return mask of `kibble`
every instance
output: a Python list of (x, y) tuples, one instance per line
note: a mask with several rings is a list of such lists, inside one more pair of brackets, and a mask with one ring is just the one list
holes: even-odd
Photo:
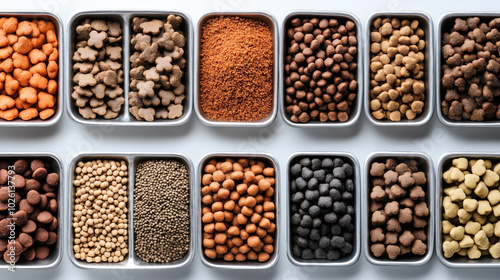
[(276, 216), (275, 191), (277, 187), (274, 166), (268, 159), (228, 158), (211, 158), (203, 167), (201, 184), (202, 208), (202, 222), (203, 254), (209, 259), (222, 259), (228, 262), (240, 262), (247, 261), (266, 262), (270, 260), (276, 249)]
[(134, 193), (134, 218), (135, 252), (138, 257), (148, 263), (167, 263), (184, 258), (190, 248), (190, 198), (189, 173), (185, 164), (176, 160), (149, 160), (140, 162), (136, 170)]
[[(59, 213), (57, 205), (59, 182), (59, 177), (51, 161), (43, 158), (23, 158), (19, 159), (0, 159), (0, 252), (1, 258), (0, 263), (6, 262), (27, 263), (36, 259), (43, 260), (55, 254), (55, 248), (59, 238), (58, 234), (59, 222), (57, 218)], [(49, 174), (52, 179), (52, 184), (48, 185), (46, 179), (48, 175), (34, 179), (32, 174), (43, 169), (45, 174)], [(16, 207), (12, 212), (9, 208), (9, 203), (15, 203)], [(15, 224), (15, 228), (10, 227), (11, 223)], [(10, 239), (12, 232), (15, 239)], [(13, 247), (15, 252), (11, 257)]]
[(59, 67), (59, 44), (57, 30), (53, 22), (39, 19), (28, 20), (16, 17), (0, 17), (0, 119), (11, 121), (15, 119), (21, 119), (25, 121), (36, 119), (46, 120), (55, 114), (57, 102)]
[(185, 56), (186, 37), (181, 30), (183, 23), (182, 17), (171, 14), (162, 20), (142, 17), (133, 17), (132, 24), (131, 48), (133, 52), (130, 58), (130, 92), (128, 97), (130, 106), (129, 110), (136, 120), (154, 121), (156, 119), (175, 119), (182, 116), (186, 97), (185, 91), (185, 70), (187, 62)]
[(409, 256), (421, 256), (427, 254), (429, 213), (427, 190), (427, 177), (422, 165), (415, 159), (387, 158), (373, 161), (369, 170), (370, 197), (369, 234), (369, 244), (372, 255), (376, 258), (383, 258), (387, 257), (391, 260)]
[(94, 119), (98, 118), (109, 119), (116, 119), (120, 113), (125, 102), (123, 95), (123, 71), (122, 58), (123, 54), (122, 45), (122, 28), (119, 22), (86, 18), (75, 29), (76, 42), (72, 58), (72, 66), (73, 74), (72, 78), (73, 90), (71, 97), (78, 112), (85, 119)]
[(323, 259), (332, 261), (351, 256), (356, 245), (354, 241), (356, 235), (355, 220), (355, 177), (353, 165), (343, 158), (327, 157), (302, 157), (290, 166), (290, 194), (291, 204), (290, 209), (291, 237), (292, 254), (297, 258), (302, 260)]
[(402, 120), (413, 120), (421, 116), (425, 108), (427, 91), (425, 83), (425, 72), (426, 68), (425, 59), (426, 42), (421, 20), (415, 19), (393, 17), (391, 18), (381, 17), (375, 19), (371, 25), (370, 42), (370, 93), (369, 106), (372, 117), (378, 120), (386, 119), (393, 122), (398, 122)]
[(358, 89), (356, 72), (358, 65), (358, 43), (355, 23), (349, 19), (337, 18), (297, 18), (290, 19), (289, 26), (287, 30), (287, 54), (285, 58), (285, 100), (286, 112), (291, 121), (297, 123), (307, 123), (311, 121), (330, 122), (344, 122), (348, 121), (355, 104)]
[(443, 191), (441, 224), (442, 240), (442, 251), (445, 258), (452, 258), (457, 254), (473, 260), (490, 257), (496, 259), (500, 258), (500, 192), (498, 188), (500, 177), (500, 165), (498, 161), (485, 158), (481, 159), (458, 157), (453, 159), (442, 174), (442, 187)]
[(216, 16), (207, 20), (201, 28), (200, 72), (199, 81), (200, 86), (199, 93), (201, 112), (206, 115), (208, 119), (219, 121), (249, 122), (262, 120), (270, 115), (273, 110), (274, 74), (274, 44), (272, 33), (269, 25), (261, 20), (247, 17), (231, 16)]
[(124, 160), (97, 159), (88, 161), (78, 161), (74, 169), (73, 186), (74, 200), (72, 220), (73, 252), (76, 259), (90, 263), (117, 263), (123, 261), (128, 255), (128, 172), (127, 164)]
[(499, 34), (500, 24), (500, 18), (483, 18), (475, 17), (463, 18), (457, 17), (451, 25), (443, 28), (441, 51), (441, 65), (442, 73), (440, 86), (442, 94), (441, 99), (441, 108), (443, 115), (454, 121), (468, 121), (481, 122), (489, 120), (500, 119), (500, 82), (499, 78), (500, 68), (500, 60), (498, 53), (500, 38)]

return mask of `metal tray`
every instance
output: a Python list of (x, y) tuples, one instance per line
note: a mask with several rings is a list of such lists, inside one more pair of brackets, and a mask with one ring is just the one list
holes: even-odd
[[(187, 14), (176, 11), (86, 11), (77, 13), (70, 18), (65, 44), (67, 49), (66, 69), (69, 69), (65, 75), (66, 82), (66, 105), (68, 113), (73, 121), (80, 124), (89, 125), (99, 125), (103, 124), (121, 126), (178, 126), (186, 123), (192, 115), (192, 74), (193, 38), (192, 23), (191, 19)], [(152, 122), (142, 121), (137, 121), (129, 112), (129, 104), (128, 95), (130, 91), (130, 57), (132, 50), (130, 46), (131, 35), (132, 30), (131, 25), (132, 18), (138, 16), (152, 18), (165, 18), (170, 14), (174, 14), (182, 17), (183, 21), (181, 28), (186, 38), (186, 45), (184, 55), (186, 59), (186, 68), (184, 72), (185, 96), (183, 115), (179, 119), (169, 120), (158, 119)], [(122, 110), (116, 118), (108, 120), (101, 118), (90, 120), (84, 119), (79, 113), (71, 96), (73, 89), (73, 67), (72, 57), (75, 50), (76, 38), (75, 29), (84, 18), (106, 19), (119, 22), (122, 28), (122, 69), (124, 73), (122, 86), (124, 91), (123, 95), (125, 102), (122, 106)]]
[[(363, 232), (364, 252), (366, 257), (369, 262), (375, 265), (390, 266), (420, 266), (425, 264), (431, 260), (434, 249), (434, 203), (435, 201), (433, 197), (434, 191), (434, 166), (432, 160), (427, 154), (419, 152), (380, 152), (378, 153), (372, 153), (367, 159), (365, 165), (364, 184), (366, 188), (363, 197)], [(418, 161), (422, 171), (426, 173), (427, 182), (426, 193), (426, 201), (429, 211), (427, 230), (427, 251), (425, 255), (421, 256), (410, 256), (397, 260), (391, 260), (387, 257), (381, 258), (377, 258), (370, 253), (369, 220), (371, 219), (370, 206), (369, 207), (370, 199), (370, 178), (369, 171), (372, 162), (379, 159), (385, 159), (390, 157), (402, 160), (408, 160), (413, 159)]]
[(63, 73), (66, 69), (64, 62), (65, 51), (63, 47), (65, 40), (64, 42), (63, 26), (61, 18), (55, 13), (46, 11), (42, 12), (17, 12), (1, 13), (0, 17), (16, 17), (19, 19), (25, 19), (30, 20), (35, 19), (39, 19), (52, 22), (56, 29), (56, 33), (58, 40), (58, 45), (57, 49), (59, 53), (58, 58), (58, 68), (59, 66), (57, 81), (58, 85), (57, 94), (57, 98), (54, 110), (56, 111), (53, 116), (46, 120), (42, 120), (38, 117), (37, 119), (26, 121), (19, 119), (8, 121), (0, 119), (0, 127), (46, 127), (55, 125), (61, 118), (63, 114), (63, 107), (64, 97), (63, 90), (66, 88), (63, 86), (64, 82)]
[[(41, 260), (34, 260), (27, 263), (23, 262), (16, 264), (16, 270), (27, 270), (52, 269), (58, 266), (62, 259), (63, 255), (64, 232), (63, 230), (65, 222), (64, 221), (65, 203), (64, 199), (65, 195), (65, 176), (62, 163), (60, 159), (56, 154), (44, 152), (11, 152), (7, 153), (0, 153), (0, 160), (9, 159), (16, 159), (25, 158), (29, 159), (40, 158), (50, 162), (55, 173), (59, 174), (59, 184), (57, 196), (58, 208), (57, 218), (58, 222), (58, 239), (55, 248), (47, 259)], [(2, 257), (2, 264), (0, 264), (0, 269), (8, 269), (10, 265), (4, 263)]]
[[(193, 95), (195, 111), (198, 118), (202, 123), (208, 126), (227, 127), (262, 127), (267, 126), (273, 122), (276, 117), (278, 110), (278, 93), (280, 72), (279, 61), (279, 30), (277, 22), (273, 15), (266, 12), (211, 12), (202, 16), (197, 25), (197, 35), (195, 41), (197, 53), (194, 56), (194, 74), (196, 78)], [(201, 36), (201, 31), (204, 23), (209, 19), (218, 16), (238, 16), (257, 19), (263, 21), (270, 27), (273, 37), (274, 49), (273, 100), (273, 108), (270, 114), (264, 119), (252, 122), (238, 121), (237, 122), (213, 120), (207, 117), (201, 108), (200, 95), (200, 72)]]
[[(362, 186), (360, 174), (360, 168), (358, 160), (353, 154), (341, 152), (299, 152), (291, 155), (288, 160), (286, 174), (287, 174), (285, 186), (286, 208), (286, 236), (287, 256), (291, 263), (297, 266), (332, 267), (351, 266), (357, 262), (360, 256), (361, 248), (361, 198)], [(304, 260), (296, 258), (291, 251), (291, 236), (290, 229), (291, 225), (290, 220), (290, 193), (289, 189), (290, 181), (290, 169), (293, 164), (303, 157), (333, 158), (338, 157), (348, 161), (353, 166), (354, 172), (353, 180), (356, 189), (355, 194), (354, 206), (356, 219), (355, 224), (355, 230), (354, 249), (350, 256), (333, 261), (325, 260)]]
[(442, 66), (441, 52), (442, 35), (445, 27), (450, 27), (450, 26), (455, 18), (473, 17), (477, 16), (481, 19), (491, 19), (500, 17), (500, 13), (496, 12), (455, 12), (451, 13), (447, 13), (441, 17), (438, 23), (438, 28), (436, 34), (436, 42), (435, 46), (436, 62), (435, 68), (437, 78), (436, 85), (436, 107), (438, 118), (444, 125), (452, 127), (500, 127), (500, 120), (492, 120), (480, 122), (476, 122), (468, 120), (456, 121), (450, 119), (446, 116), (443, 115), (441, 108), (441, 102), (444, 97), (444, 93), (441, 88)]
[[(359, 20), (354, 14), (346, 12), (304, 11), (295, 11), (285, 16), (282, 25), (281, 43), (280, 64), (281, 77), (280, 75), (280, 113), (285, 123), (293, 127), (344, 127), (351, 126), (357, 122), (361, 114), (363, 98), (363, 67), (362, 56), (364, 47), (362, 28), (361, 22)], [(341, 122), (337, 121), (333, 122), (329, 121), (323, 123), (318, 120), (307, 122), (309, 123), (295, 123), (291, 121), (289, 116), (286, 112), (285, 97), (286, 94), (285, 89), (285, 74), (284, 69), (287, 53), (289, 43), (287, 37), (286, 31), (290, 25), (290, 20), (295, 17), (322, 17), (353, 21), (356, 25), (356, 37), (358, 42), (356, 58), (358, 65), (356, 70), (357, 94), (355, 102), (349, 115), (349, 120), (346, 122)]]
[[(434, 28), (432, 19), (427, 13), (420, 11), (398, 11), (396, 12), (388, 11), (373, 13), (368, 20), (365, 29), (366, 47), (364, 50), (364, 75), (365, 96), (364, 109), (367, 119), (373, 124), (377, 126), (383, 126), (387, 127), (396, 126), (406, 126), (410, 127), (421, 126), (429, 122), (432, 117), (434, 106), (435, 85), (434, 64), (435, 59), (434, 56)], [(371, 57), (370, 48), (370, 35), (372, 22), (379, 17), (392, 17), (410, 19), (415, 19), (419, 20), (421, 26), (425, 32), (425, 39), (426, 43), (425, 54), (425, 73), (424, 80), (426, 88), (425, 94), (426, 94), (424, 110), (422, 114), (413, 120), (403, 119), (397, 123), (386, 119), (382, 120), (377, 120), (371, 116), (370, 101), (370, 61)]]
[[(195, 197), (194, 178), (194, 168), (189, 158), (182, 154), (174, 153), (102, 153), (94, 152), (92, 153), (81, 153), (74, 156), (67, 170), (68, 178), (67, 184), (70, 189), (67, 193), (65, 200), (68, 204), (67, 210), (68, 214), (67, 221), (65, 228), (67, 237), (66, 241), (67, 247), (67, 254), (75, 266), (85, 269), (143, 269), (147, 270), (162, 269), (172, 269), (184, 267), (190, 264), (193, 259), (196, 240), (193, 236), (196, 231), (195, 215), (194, 206)], [(73, 184), (74, 172), (75, 167), (78, 161), (94, 160), (95, 159), (106, 159), (123, 160), (127, 162), (129, 175), (128, 194), (129, 201), (127, 206), (128, 208), (129, 223), (128, 232), (129, 242), (128, 247), (129, 253), (122, 262), (116, 263), (88, 263), (84, 261), (77, 260), (74, 256), (73, 251), (73, 233), (72, 224), (74, 201), (74, 188)], [(189, 172), (190, 194), (190, 247), (188, 252), (184, 258), (170, 263), (161, 264), (159, 263), (147, 263), (137, 257), (135, 253), (133, 221), (134, 211), (133, 207), (134, 203), (135, 172), (138, 164), (146, 159), (175, 159), (185, 164)]]
[(441, 229), (442, 215), (442, 179), (441, 175), (445, 169), (444, 166), (451, 166), (451, 162), (454, 158), (465, 157), (469, 159), (490, 159), (500, 161), (500, 153), (488, 153), (480, 152), (476, 153), (472, 152), (455, 152), (444, 154), (440, 159), (438, 169), (436, 176), (435, 205), (434, 211), (436, 214), (435, 220), (436, 246), (436, 251), (438, 259), (446, 266), (450, 268), (464, 268), (468, 269), (473, 268), (500, 268), (500, 259), (494, 259), (490, 257), (483, 257), (477, 260), (470, 260), (468, 257), (456, 255), (449, 259), (445, 258), (442, 251), (442, 233)]
[[(225, 270), (237, 269), (252, 270), (268, 269), (274, 266), (279, 261), (280, 239), (280, 206), (280, 177), (278, 161), (271, 155), (266, 153), (255, 153), (225, 152), (223, 153), (211, 153), (204, 156), (200, 161), (198, 166), (196, 184), (194, 188), (197, 196), (197, 219), (196, 221), (198, 229), (196, 238), (199, 242), (197, 250), (204, 265), (210, 268)], [(275, 193), (274, 198), (276, 218), (275, 217), (276, 230), (274, 240), (274, 251), (270, 258), (267, 262), (261, 263), (257, 261), (231, 262), (227, 262), (223, 260), (211, 260), (206, 258), (203, 251), (203, 239), (201, 215), (201, 183), (202, 173), (207, 162), (214, 158), (238, 158), (259, 159), (269, 162), (275, 168)]]

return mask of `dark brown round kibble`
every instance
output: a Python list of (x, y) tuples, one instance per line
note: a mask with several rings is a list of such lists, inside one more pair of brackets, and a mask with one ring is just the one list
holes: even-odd
[(28, 220), (26, 224), (22, 227), (22, 232), (30, 234), (31, 233), (35, 232), (37, 228), (37, 226), (35, 222), (31, 220)]
[(55, 231), (57, 229), (58, 225), (58, 221), (56, 217), (54, 217), (52, 221), (48, 227), (46, 228), (49, 230)]
[(52, 213), (56, 213), (58, 208), (58, 204), (56, 199), (51, 199), (49, 203), (49, 208)]
[(25, 178), (23, 176), (16, 174), (12, 176), (12, 178), (11, 183), (13, 187), (14, 185), (16, 189), (21, 189), (25, 187)]
[(33, 244), (33, 240), (31, 236), (30, 235), (25, 233), (21, 233), (19, 236), (19, 243), (25, 248), (31, 247)]
[[(8, 263), (12, 262), (12, 260), (10, 254), (9, 256), (10, 252), (8, 249), (7, 251), (5, 251), (3, 255), (4, 259), (4, 261)], [(16, 255), (15, 254), (13, 262), (14, 261), (16, 264), (19, 261), (20, 255)]]
[(34, 206), (39, 204), (41, 200), (40, 194), (36, 191), (34, 190), (32, 190), (28, 192), (26, 198), (29, 204), (33, 205)]
[(6, 239), (1, 239), (0, 237), (0, 253), (5, 251), (6, 249), (7, 251), (8, 240)]
[(50, 212), (46, 211), (42, 211), (37, 217), (37, 221), (43, 224), (47, 224), (51, 223), (54, 217), (53, 216)]
[(14, 170), (16, 173), (17, 174), (24, 174), (30, 167), (28, 161), (27, 161), (24, 159), (20, 159), (16, 161), (13, 166), (14, 166)]
[(30, 205), (26, 199), (22, 199), (20, 202), (19, 207), (19, 209), (24, 211), (29, 214), (33, 213), (35, 209), (32, 205)]
[(9, 178), (8, 171), (5, 169), (0, 169), (0, 185), (6, 185), (8, 181), (8, 176)]
[(37, 169), (33, 172), (33, 178), (41, 182), (46, 179), (47, 174), (47, 170), (45, 168), (41, 167)]
[(46, 209), (46, 208), (48, 205), (48, 200), (47, 196), (42, 194), (41, 196), (40, 194), (40, 203), (39, 205), (40, 209)]
[(35, 249), (34, 247), (29, 247), (31, 248), (27, 248), (21, 255), (24, 259), (28, 261), (33, 261), (31, 260), (35, 259), (36, 254)]
[(40, 260), (46, 259), (49, 256), (50, 252), (50, 248), (42, 245), (43, 246), (40, 246), (35, 248), (36, 258)]
[(3, 202), (9, 201), (8, 200), (10, 196), (9, 195), (9, 191), (8, 187), (4, 186), (6, 187), (1, 187), (0, 190), (0, 201), (4, 201)]
[(34, 179), (28, 179), (27, 181), (26, 179), (25, 190), (29, 192), (30, 191), (32, 190), (39, 191), (41, 187), (41, 183)]
[(9, 226), (11, 222), (8, 218), (5, 218), (0, 221), (0, 237), (4, 237), (8, 236), (10, 232), (10, 228)]
[(34, 159), (36, 160), (31, 161), (30, 167), (32, 172), (33, 172), (39, 168), (44, 168), (45, 166), (43, 161), (38, 159)]
[(38, 228), (35, 232), (35, 237), (36, 241), (42, 242), (46, 242), (48, 240), (49, 234), (47, 230), (43, 228)]
[(59, 183), (59, 175), (56, 173), (51, 173), (47, 175), (46, 180), (47, 184), (52, 187), (56, 187)]
[(47, 241), (45, 243), (48, 245), (52, 245), (56, 243), (58, 238), (57, 234), (54, 232), (49, 232), (49, 237)]
[(48, 192), (44, 194), (46, 195), (45, 196), (50, 200), (50, 199), (54, 199), (56, 198), (56, 194), (52, 192)]
[(23, 226), (27, 223), (28, 219), (28, 217), (27, 212), (26, 212), (23, 210), (18, 210), (13, 216), (14, 219), (15, 217), (15, 222), (16, 226), (22, 227)]

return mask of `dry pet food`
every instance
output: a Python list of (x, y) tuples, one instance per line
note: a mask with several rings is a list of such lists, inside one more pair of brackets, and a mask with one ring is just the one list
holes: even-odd
[(305, 260), (318, 259), (336, 260), (349, 257), (353, 251), (355, 235), (355, 191), (353, 166), (342, 158), (326, 157), (322, 158), (314, 157), (304, 157), (290, 167), (290, 188), (291, 210), (290, 214), (292, 254), (297, 258)]
[(46, 120), (55, 114), (58, 89), (59, 59), (57, 31), (55, 26), (52, 22), (43, 20), (24, 20), (14, 17), (0, 17), (0, 119), (10, 121), (18, 118), (25, 121), (35, 119)]
[(306, 123), (312, 120), (318, 120), (322, 122), (334, 121), (347, 122), (354, 105), (358, 90), (356, 73), (358, 65), (356, 24), (350, 20), (330, 18), (292, 18), (290, 22), (291, 26), (287, 29), (288, 46), (285, 65), (285, 83), (286, 91), (285, 100), (286, 112), (291, 121), (297, 123)]
[(188, 170), (185, 164), (176, 160), (147, 160), (140, 163), (136, 169), (134, 193), (134, 242), (136, 255), (145, 262), (166, 263), (181, 259), (187, 254), (190, 246), (190, 191)]
[(115, 119), (120, 113), (125, 102), (123, 95), (123, 70), (122, 59), (123, 53), (122, 46), (122, 28), (119, 22), (112, 21), (108, 21), (101, 19), (85, 19), (75, 28), (76, 43), (72, 59), (73, 63), (73, 91), (71, 96), (80, 115), (85, 119), (94, 119), (98, 118), (111, 119)]
[(54, 254), (55, 246), (59, 239), (58, 232), (59, 222), (57, 218), (59, 212), (58, 203), (59, 176), (52, 167), (49, 161), (39, 158), (7, 160), (0, 160), (0, 252), (1, 256), (0, 265), (4, 261), (10, 264), (19, 262), (26, 263), (36, 260), (43, 260)]
[(274, 48), (273, 36), (269, 25), (261, 20), (251, 18), (234, 16), (216, 16), (207, 20), (201, 28), (201, 39), (199, 97), (202, 112), (206, 115), (208, 119), (220, 121), (239, 121), (248, 122), (261, 120), (270, 115), (273, 109), (274, 61)]
[(453, 159), (450, 166), (446, 167), (442, 177), (442, 187), (443, 191), (441, 228), (443, 236), (442, 240), (442, 251), (445, 258), (451, 258), (456, 254), (472, 259), (478, 259), (490, 257), (496, 259), (500, 258), (500, 197), (499, 184), (500, 164), (499, 160), (481, 159), (470, 159), (462, 157)]
[(114, 263), (123, 261), (128, 253), (128, 170), (126, 161), (102, 159), (87, 161), (78, 161), (74, 170), (73, 185), (74, 200), (72, 220), (73, 238), (73, 252), (76, 259), (90, 263), (99, 263), (103, 262)]
[(129, 112), (138, 120), (153, 121), (157, 119), (173, 119), (180, 118), (183, 114), (185, 94), (185, 72), (186, 64), (185, 53), (186, 39), (180, 27), (183, 21), (182, 17), (170, 14), (164, 20), (139, 17), (132, 18), (132, 25), (131, 48), (133, 52), (130, 58), (130, 75)]
[(274, 166), (267, 160), (256, 160), (244, 158), (213, 158), (204, 166), (201, 180), (203, 253), (208, 259), (222, 259), (227, 262), (234, 262), (253, 261), (264, 262), (268, 261), (275, 250), (276, 230), (276, 207), (275, 202), (276, 176)]
[(370, 206), (369, 226), (370, 250), (373, 256), (377, 258), (387, 257), (392, 260), (408, 256), (424, 256), (427, 252), (427, 234), (429, 219), (429, 205), (425, 202), (428, 198), (427, 177), (418, 161), (413, 159), (401, 160), (394, 158), (388, 158), (384, 160), (376, 160), (371, 164), (369, 181), (370, 187)]
[(425, 62), (425, 50), (426, 46), (425, 31), (421, 28), (422, 23), (418, 19), (414, 19), (391, 17), (393, 18), (378, 18), (374, 20), (371, 27), (370, 40), (370, 107), (371, 115), (378, 120), (387, 119), (396, 123), (403, 119), (412, 120), (418, 118), (424, 110), (427, 90), (424, 80), (426, 67)]
[(500, 119), (500, 58), (498, 54), (500, 46), (500, 18), (489, 19), (476, 17), (456, 18), (453, 24), (443, 30), (441, 52), (441, 62), (442, 68), (441, 87), (443, 94), (441, 103), (442, 113), (450, 119), (458, 121), (465, 120), (480, 122), (487, 120)]

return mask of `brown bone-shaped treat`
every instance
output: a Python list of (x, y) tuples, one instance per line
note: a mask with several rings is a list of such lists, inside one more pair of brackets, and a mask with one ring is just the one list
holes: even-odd
[(120, 60), (122, 57), (122, 48), (119, 46), (114, 47), (110, 46), (106, 47), (106, 53), (111, 60)]
[[(96, 97), (100, 99), (104, 98), (105, 94), (106, 86), (103, 84), (98, 84), (91, 88), (91, 90), (95, 96)], [(102, 105), (101, 103), (100, 105)]]
[(171, 24), (174, 30), (175, 29), (179, 29), (179, 28), (182, 23), (182, 17), (180, 16), (176, 16), (172, 14), (167, 17), (167, 22)]
[(75, 63), (73, 66), (73, 71), (77, 71), (81, 73), (88, 73), (92, 70), (93, 66), (93, 64), (88, 62), (84, 62), (86, 63)]
[(157, 69), (153, 67), (143, 72), (143, 75), (146, 80), (151, 81), (158, 82), (160, 78)]
[(162, 35), (157, 41), (158, 46), (163, 48), (167, 50), (167, 51), (171, 51), (173, 50), (175, 46), (174, 42), (172, 38), (172, 34), (168, 32), (166, 32), (162, 34)]
[(143, 72), (145, 71), (145, 67), (144, 66), (141, 66), (133, 68), (130, 71), (130, 79), (142, 79), (143, 77)]
[(76, 43), (75, 48), (75, 49), (84, 48), (87, 46), (88, 46), (87, 40), (89, 39), (84, 40), (86, 41), (80, 41)]
[(142, 101), (142, 98), (140, 98), (137, 92), (133, 91), (132, 91), (130, 92), (129, 93), (129, 102), (130, 106), (135, 106), (140, 108), (144, 107), (144, 105)]
[(103, 47), (104, 45), (104, 43), (107, 38), (107, 33), (103, 31), (102, 32), (98, 32), (94, 30), (90, 32), (90, 37), (88, 41), (87, 41), (89, 46), (92, 46), (99, 49)]
[(93, 112), (101, 116), (104, 116), (102, 115), (106, 114), (107, 105), (105, 104), (102, 105), (91, 109), (92, 111)]
[(108, 35), (111, 36), (116, 37), (120, 36), (122, 32), (121, 27), (119, 22), (108, 21), (107, 23), (108, 29)]
[(174, 104), (179, 105), (181, 105), (183, 100), (185, 99), (185, 95), (183, 93), (182, 95), (176, 96), (174, 100)]
[(107, 71), (101, 72), (102, 74), (102, 80), (103, 82), (106, 86), (115, 87), (118, 85), (118, 75), (115, 71), (109, 70)]
[(169, 105), (171, 102), (171, 101), (175, 100), (175, 96), (173, 92), (171, 91), (160, 90), (159, 93), (159, 95), (162, 100), (162, 105), (165, 106)]
[(170, 104), (168, 107), (169, 112), (168, 117), (169, 119), (173, 119), (181, 117), (183, 113), (183, 106), (181, 105)]
[(171, 51), (164, 51), (163, 54), (164, 56), (168, 56), (172, 57), (172, 59), (176, 60), (181, 58), (182, 57), (184, 53), (183, 49), (176, 46), (175, 46), (173, 50)]
[(161, 88), (165, 90), (170, 90), (171, 88), (170, 82), (169, 81), (169, 77), (166, 75), (160, 75), (160, 80)]
[(96, 114), (93, 112), (91, 107), (83, 107), (78, 109), (80, 114), (81, 115), (86, 119), (94, 119), (96, 118)]
[(75, 101), (75, 105), (78, 107), (85, 107), (87, 103), (89, 100), (89, 98), (80, 95), (75, 91), (74, 91), (71, 96)]
[(97, 62), (95, 62), (92, 69), (90, 73), (94, 75), (99, 74), (97, 73), (101, 72), (101, 70), (99, 66), (99, 63)]
[(146, 96), (150, 97), (154, 96), (154, 91), (153, 86), (154, 88), (154, 83), (153, 81), (149, 81), (143, 82), (145, 81), (140, 81), (137, 85), (137, 87), (139, 91), (138, 93), (141, 98), (148, 97)]
[(143, 33), (140, 33), (136, 35), (131, 39), (131, 44), (133, 45), (135, 50), (144, 50), (147, 46), (151, 45), (151, 36), (142, 34)]
[(164, 57), (157, 57), (155, 60), (156, 65), (156, 69), (160, 72), (164, 72), (162, 71), (168, 72), (172, 71), (173, 67), (171, 63), (172, 62), (172, 58), (168, 56)]
[(108, 35), (108, 42), (111, 44), (118, 43), (116, 42), (121, 42), (122, 38), (122, 36), (114, 37), (109, 37)]
[(138, 17), (134, 17), (132, 20), (132, 27), (134, 32), (137, 33), (142, 32), (142, 28), (140, 27), (141, 23), (145, 22), (149, 19), (142, 17), (144, 18)]
[(138, 115), (145, 120), (149, 122), (154, 121), (155, 111), (153, 108), (140, 108), (138, 111)]
[(97, 57), (97, 61), (101, 61), (104, 60), (104, 59), (106, 55), (106, 50), (103, 48), (99, 50), (98, 53)]
[(91, 107), (96, 107), (100, 106), (104, 104), (104, 101), (101, 99), (99, 99), (94, 97), (90, 99), (90, 103), (89, 103)]
[(122, 65), (121, 63), (114, 61), (110, 59), (105, 60), (107, 61), (103, 61), (99, 62), (99, 66), (103, 71), (110, 70), (115, 70), (121, 69)]
[(150, 21), (144, 22), (140, 24), (140, 28), (142, 28), (143, 32), (151, 34), (156, 35), (160, 33), (160, 30), (163, 26), (163, 22), (160, 20), (155, 19)]
[(104, 115), (103, 117), (106, 119), (113, 119), (117, 117), (119, 113), (108, 109)]
[(164, 108), (159, 109), (155, 110), (155, 118), (158, 119), (167, 119), (168, 117), (168, 109)]
[(94, 20), (91, 22), (91, 26), (94, 30), (101, 31), (107, 31), (108, 29), (108, 25), (107, 25), (105, 20)]
[(113, 99), (114, 98), (118, 97), (116, 96), (121, 96), (123, 93), (123, 89), (120, 87), (117, 87), (113, 88), (106, 88), (105, 92), (108, 97)]
[(85, 41), (89, 39), (89, 33), (91, 32), (92, 28), (90, 24), (83, 24), (76, 27), (77, 39), (78, 40), (85, 40)]
[(89, 86), (93, 86), (96, 85), (97, 81), (96, 80), (92, 74), (85, 74), (77, 73), (74, 78), (74, 82), (79, 83), (77, 84), (81, 87)]
[(122, 97), (117, 97), (119, 98), (112, 99), (107, 102), (107, 104), (112, 111), (114, 112), (118, 112), (120, 111), (122, 106), (125, 102), (125, 99)]
[(181, 48), (182, 48), (186, 45), (185, 44), (186, 41), (184, 35), (178, 32), (174, 32), (172, 35), (172, 39), (175, 45)]
[(88, 46), (84, 48), (79, 48), (77, 51), (79, 54), (82, 60), (87, 60), (93, 62), (96, 60), (98, 53), (97, 51), (92, 48)]
[(83, 88), (79, 86), (74, 86), (73, 88), (75, 92), (81, 96), (90, 97), (94, 94), (93, 93), (90, 89)]
[(171, 85), (171, 86), (176, 87), (180, 85), (183, 74), (183, 72), (180, 68), (179, 66), (175, 65), (174, 67), (173, 65), (172, 74), (170, 75), (170, 79), (169, 81)]
[(77, 51), (73, 53), (72, 61), (75, 62), (84, 62), (84, 59), (82, 59), (81, 54)]
[(159, 55), (157, 43), (152, 43), (151, 46), (146, 47), (143, 52), (139, 55), (139, 59), (143, 61), (146, 61), (150, 63), (153, 63), (158, 56)]
[(132, 106), (134, 107), (130, 107), (129, 112), (139, 121), (143, 120), (139, 115), (138, 113), (139, 109), (137, 106)]
[(173, 91), (175, 95), (178, 95), (176, 96), (183, 94), (185, 91), (185, 86), (183, 84), (179, 84)]

